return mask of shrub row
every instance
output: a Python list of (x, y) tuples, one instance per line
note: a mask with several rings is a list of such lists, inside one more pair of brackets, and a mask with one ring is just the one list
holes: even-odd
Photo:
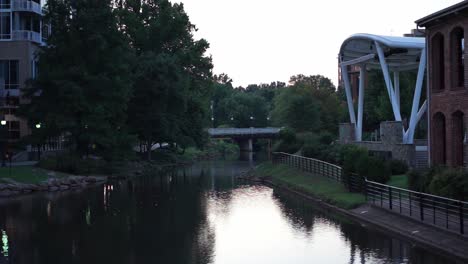
[(435, 167), (425, 171), (419, 171), (413, 170), (408, 173), (408, 182), (411, 190), (423, 192), (464, 201), (468, 200), (468, 172), (462, 169), (437, 167)]
[(378, 182), (385, 183), (389, 180), (391, 175), (405, 174), (408, 170), (408, 166), (404, 161), (392, 160), (386, 161), (381, 158), (370, 155), (367, 149), (353, 145), (346, 145), (334, 144), (334, 138), (332, 134), (326, 133), (317, 134), (313, 133), (309, 133), (295, 134), (291, 129), (282, 129), (280, 136), (281, 141), (275, 145), (274, 150), (289, 153), (295, 153), (300, 150), (304, 156), (321, 160), (340, 165), (343, 167), (345, 176), (355, 173), (365, 177), (370, 180)]

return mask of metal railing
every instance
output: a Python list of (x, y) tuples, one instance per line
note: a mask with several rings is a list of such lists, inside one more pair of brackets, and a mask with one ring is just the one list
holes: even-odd
[(42, 42), (42, 37), (40, 33), (34, 31), (22, 30), (16, 30), (12, 32), (12, 40), (26, 40), (35, 42), (41, 44)]
[(280, 163), (288, 165), (310, 173), (318, 174), (322, 175), (339, 182), (342, 182), (342, 168), (336, 165), (326, 162), (315, 159), (303, 157), (304, 156), (295, 155), (282, 152), (273, 152), (272, 159), (273, 163)]
[(15, 11), (27, 11), (34, 12), (38, 14), (42, 14), (42, 8), (40, 4), (33, 1), (25, 0), (12, 0), (12, 10)]
[(372, 204), (412, 218), (422, 222), (431, 224), (452, 231), (457, 232), (463, 235), (468, 227), (468, 223), (466, 220), (468, 217), (468, 203), (462, 201), (409, 190), (391, 186), (371, 181), (366, 180), (366, 193), (367, 201)]
[(280, 152), (274, 152), (272, 156), (272, 162), (278, 164), (285, 164), (303, 171), (312, 173), (327, 177), (343, 184), (352, 192), (361, 192), (365, 194), (367, 202), (374, 205), (431, 225), (464, 235), (468, 227), (468, 202), (448, 198), (409, 190), (379, 183), (368, 180), (356, 174), (344, 176), (342, 168), (336, 165), (322, 161), (297, 155)]

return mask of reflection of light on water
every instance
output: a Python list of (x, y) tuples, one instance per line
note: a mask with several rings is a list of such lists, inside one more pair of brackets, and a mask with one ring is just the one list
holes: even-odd
[(50, 200), (47, 204), (47, 215), (50, 219), (51, 213), (51, 204)]
[(106, 184), (103, 186), (104, 188), (103, 192), (104, 196), (104, 209), (106, 210), (108, 205), (109, 199), (111, 193), (114, 189), (112, 184)]
[(87, 225), (91, 225), (91, 214), (89, 204), (86, 210), (86, 221)]
[(8, 236), (6, 232), (7, 231), (1, 230), (2, 236), (2, 248), (1, 253), (6, 257), (8, 257), (9, 246), (8, 245)]

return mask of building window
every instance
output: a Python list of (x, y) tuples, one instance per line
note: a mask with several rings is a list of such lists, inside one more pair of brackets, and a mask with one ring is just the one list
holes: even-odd
[(11, 39), (11, 13), (9, 12), (0, 12), (0, 39)]
[(443, 113), (439, 112), (433, 116), (432, 129), (431, 133), (432, 137), (431, 144), (432, 148), (431, 152), (432, 154), (432, 158), (434, 165), (442, 165), (446, 164), (446, 132), (445, 117)]
[(462, 27), (457, 27), (453, 29), (450, 35), (450, 44), (451, 56), (450, 60), (451, 64), (451, 88), (454, 89), (462, 88), (464, 85), (464, 31)]
[(441, 33), (437, 33), (431, 40), (431, 48), (432, 70), (432, 92), (436, 92), (444, 90), (445, 86), (444, 57), (444, 38)]
[(4, 89), (8, 90), (11, 89), (19, 89), (19, 64), (17, 60), (0, 60), (0, 86), (1, 88), (3, 83), (4, 85)]
[(0, 0), (0, 9), (9, 9), (11, 8), (10, 1), (11, 0)]

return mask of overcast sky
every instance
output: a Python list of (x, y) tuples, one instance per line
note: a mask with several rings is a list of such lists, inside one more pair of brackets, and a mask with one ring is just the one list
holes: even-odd
[(226, 73), (232, 78), (235, 86), (276, 81), (288, 82), (290, 76), (301, 73), (307, 75), (321, 74), (331, 79), (336, 85), (337, 79), (337, 56), (341, 43), (350, 35), (356, 33), (367, 33), (399, 36), (415, 28), (415, 20), (456, 3), (461, 0), (360, 0), (356, 1), (338, 0), (230, 0), (173, 0), (184, 3), (186, 11), (198, 29), (195, 37), (207, 39), (211, 46), (208, 52), (213, 58), (215, 74)]

